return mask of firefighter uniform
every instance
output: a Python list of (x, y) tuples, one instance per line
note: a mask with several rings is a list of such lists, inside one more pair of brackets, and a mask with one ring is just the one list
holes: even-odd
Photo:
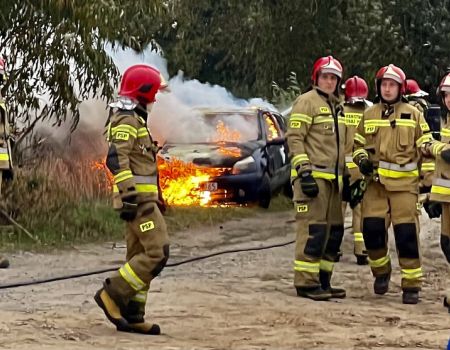
[[(0, 197), (4, 178), (12, 178), (12, 172), (13, 170), (12, 165), (11, 150), (9, 137), (10, 133), (8, 119), (7, 121), (6, 106), (0, 94)], [(5, 268), (9, 267), (9, 263), (8, 259), (0, 255), (0, 268)]]
[[(341, 106), (336, 96), (326, 94), (317, 88), (312, 90), (298, 97), (294, 104), (289, 122), (287, 136), (291, 159), (294, 194), (293, 199), (296, 213), (297, 233), (294, 268), (295, 272), (294, 282), (297, 292), (321, 287), (325, 290), (330, 290), (329, 284), (334, 264), (337, 259), (344, 232), (341, 205), (341, 183), (344, 166), (345, 121)], [(319, 189), (317, 197), (312, 198), (305, 195), (301, 188), (299, 175), (310, 172), (316, 181)], [(331, 288), (331, 296), (338, 297), (345, 297), (345, 290), (340, 290), (333, 294), (335, 289)]]
[[(104, 287), (107, 293), (120, 308), (121, 313), (134, 331), (151, 334), (160, 331), (153, 325), (144, 323), (143, 319), (148, 292), (151, 282), (163, 269), (169, 257), (169, 242), (166, 224), (157, 204), (158, 198), (156, 155), (157, 149), (153, 142), (145, 119), (133, 110), (119, 108), (115, 110), (110, 119), (107, 134), (110, 145), (107, 158), (107, 166), (114, 176), (114, 207), (122, 212), (121, 216), (126, 222), (127, 261), (115, 275), (105, 280)], [(131, 198), (133, 203), (137, 203), (137, 211), (134, 217), (128, 217), (124, 214)], [(126, 324), (115, 321), (118, 330), (128, 330)]]
[[(388, 239), (387, 229), (392, 221), (397, 251), (402, 274), (402, 280), (401, 285), (405, 295), (405, 291), (419, 292), (421, 285), (422, 273), (418, 233), (419, 229), (418, 214), (419, 160), (419, 147), (432, 139), (428, 126), (421, 113), (413, 107), (401, 100), (391, 105), (380, 102), (367, 109), (355, 135), (355, 145), (353, 157), (356, 164), (360, 164), (362, 159), (369, 159), (375, 167), (376, 172), (369, 184), (362, 203), (363, 234), (369, 257), (369, 264), (377, 282), (378, 278), (385, 278), (388, 282), (391, 271), (391, 266), (387, 243)], [(383, 294), (388, 290), (377, 291), (375, 283), (375, 293)]]
[[(354, 138), (357, 128), (362, 118), (366, 105), (364, 102), (359, 102), (352, 104), (344, 103), (344, 110), (346, 131), (345, 138), (345, 160), (346, 170), (350, 178), (349, 180), (350, 184), (362, 178), (362, 176), (357, 165), (353, 161), (352, 152), (353, 154)], [(354, 239), (354, 253), (357, 258), (357, 262), (360, 264), (367, 264), (366, 259), (367, 254), (364, 242), (361, 225), (361, 206), (359, 203), (352, 211), (352, 224)], [(344, 198), (342, 209), (344, 216), (346, 210), (348, 198)]]

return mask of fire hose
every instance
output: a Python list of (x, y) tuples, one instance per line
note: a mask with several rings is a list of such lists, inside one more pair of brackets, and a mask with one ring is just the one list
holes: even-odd
[[(113, 267), (87, 271), (65, 275), (24, 281), (0, 285), (0, 290), (11, 289), (26, 286), (36, 285), (59, 281), (74, 279), (84, 277), (116, 271), (121, 267), (117, 266), (118, 267)], [(174, 267), (194, 262), (211, 258), (217, 256), (228, 254), (244, 252), (266, 250), (290, 245), (296, 242), (294, 239), (289, 241), (283, 242), (265, 246), (232, 249), (220, 251), (205, 255), (203, 255), (167, 264), (165, 267)], [(351, 226), (344, 228), (347, 229), (351, 227)]]

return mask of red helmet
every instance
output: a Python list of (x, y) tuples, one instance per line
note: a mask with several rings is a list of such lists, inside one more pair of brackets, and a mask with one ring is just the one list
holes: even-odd
[(367, 98), (368, 94), (368, 86), (364, 79), (358, 76), (354, 76), (346, 80), (345, 85), (345, 100), (349, 102), (353, 102), (362, 101)]
[(322, 57), (316, 60), (313, 66), (312, 74), (311, 79), (314, 85), (317, 85), (318, 74), (319, 72), (326, 73), (331, 73), (336, 75), (340, 79), (342, 78), (343, 70), (342, 64), (336, 59), (331, 56), (325, 56), (327, 57)]
[(407, 79), (406, 82), (406, 89), (405, 93), (406, 95), (410, 95), (420, 97), (428, 96), (428, 93), (422, 90), (416, 80), (412, 79)]
[(376, 75), (376, 85), (378, 95), (379, 93), (379, 85), (381, 84), (381, 80), (384, 79), (391, 79), (397, 82), (400, 86), (400, 93), (402, 96), (405, 92), (406, 86), (406, 76), (402, 69), (392, 64), (387, 65), (389, 66), (385, 66), (379, 69)]
[(6, 63), (4, 59), (0, 58), (0, 74), (5, 75), (5, 73)]
[(133, 99), (144, 105), (155, 102), (155, 96), (161, 85), (161, 75), (158, 70), (150, 66), (142, 64), (138, 64), (130, 67), (123, 73), (119, 93), (120, 96), (125, 96)]
[(439, 85), (438, 90), (438, 94), (445, 92), (450, 92), (450, 73), (447, 73), (442, 79)]

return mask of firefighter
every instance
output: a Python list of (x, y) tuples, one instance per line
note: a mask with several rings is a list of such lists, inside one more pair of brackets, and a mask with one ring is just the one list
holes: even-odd
[[(353, 161), (352, 157), (354, 140), (354, 135), (361, 120), (364, 111), (368, 106), (368, 102), (366, 99), (368, 95), (368, 86), (364, 79), (358, 76), (354, 76), (345, 82), (345, 97), (344, 110), (346, 131), (345, 140), (345, 154), (346, 174), (344, 177), (344, 182), (348, 182), (348, 186), (344, 186), (345, 189), (350, 189), (350, 186), (363, 178), (357, 165)], [(356, 204), (351, 203), (352, 211), (352, 223), (354, 239), (354, 253), (358, 265), (368, 265), (367, 254), (364, 242), (361, 226), (361, 214), (360, 203)], [(347, 205), (351, 200), (350, 191), (344, 191), (343, 196), (343, 202), (342, 209), (344, 217), (346, 211)]]
[(294, 192), (293, 200), (295, 205), (296, 219), (298, 224), (294, 268), (294, 284), (298, 296), (318, 300), (327, 300), (331, 298), (344, 298), (346, 294), (345, 289), (331, 288), (330, 281), (334, 264), (337, 259), (343, 236), (343, 219), (341, 207), (341, 186), (344, 163), (345, 122), (339, 98), (339, 87), (343, 72), (342, 64), (331, 56), (319, 58), (314, 64), (312, 74), (312, 89), (296, 99), (293, 106), (289, 122), (287, 137), (290, 153), (292, 169), (292, 180)]
[[(430, 218), (440, 217), (442, 213), (441, 224), (441, 236), (440, 241), (442, 250), (447, 261), (450, 263), (450, 172), (450, 83), (450, 72), (441, 80), (438, 90), (438, 95), (440, 95), (444, 106), (447, 110), (447, 115), (444, 119), (444, 124), (441, 129), (441, 142), (434, 141), (430, 144), (429, 151), (424, 154), (428, 155), (433, 154), (436, 158), (436, 169), (431, 190), (431, 194), (429, 204), (426, 208)], [(450, 310), (450, 293), (448, 293), (444, 300), (444, 305)]]
[[(405, 97), (408, 101), (408, 103), (415, 107), (420, 111), (427, 122), (430, 128), (432, 127), (429, 122), (427, 116), (428, 112), (430, 108), (430, 104), (426, 99), (429, 94), (421, 89), (419, 85), (416, 80), (412, 79), (406, 79)], [(420, 194), (424, 194), (429, 193), (431, 189), (432, 181), (435, 169), (435, 162), (432, 157), (424, 156), (421, 161), (420, 174), (420, 179), (419, 190)], [(428, 202), (425, 202), (425, 209), (426, 207)]]
[[(11, 155), (9, 122), (8, 122), (6, 106), (1, 93), (1, 88), (6, 78), (5, 69), (6, 61), (0, 58), (0, 194), (1, 196), (2, 185), (3, 180), (11, 180), (13, 176), (13, 172)], [(9, 260), (5, 257), (0, 255), (0, 268), (9, 268)]]
[(138, 64), (130, 67), (124, 72), (121, 82), (118, 101), (111, 105), (111, 114), (107, 130), (107, 136), (109, 147), (106, 164), (108, 168), (114, 176), (114, 207), (119, 210), (121, 219), (126, 222), (127, 261), (115, 274), (104, 281), (103, 287), (95, 294), (95, 300), (118, 331), (133, 332), (147, 334), (160, 334), (159, 325), (144, 321), (145, 307), (150, 283), (163, 269), (169, 257), (169, 241), (165, 221), (157, 205), (158, 197), (156, 158), (156, 148), (147, 126), (148, 113), (155, 101), (155, 96), (161, 85), (160, 72), (150, 66)]
[(401, 286), (403, 291), (402, 300), (404, 304), (418, 304), (421, 286), (422, 270), (418, 235), (419, 229), (418, 215), (419, 159), (420, 147), (432, 139), (428, 125), (419, 111), (407, 103), (403, 97), (406, 77), (403, 70), (391, 64), (380, 69), (376, 75), (376, 83), (377, 99), (375, 104), (364, 112), (363, 121), (359, 124), (355, 139), (353, 158), (363, 175), (368, 178), (367, 190), (362, 201), (362, 218), (363, 234), (369, 257), (369, 264), (375, 278), (374, 285), (374, 293), (382, 295), (388, 291), (391, 272), (391, 264), (388, 249), (388, 228), (392, 222), (402, 276)]

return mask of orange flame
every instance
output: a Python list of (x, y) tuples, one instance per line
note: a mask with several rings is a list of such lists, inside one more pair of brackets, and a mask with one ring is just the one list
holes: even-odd
[(114, 178), (110, 171), (109, 170), (106, 165), (106, 158), (105, 160), (99, 161), (91, 161), (90, 164), (90, 168), (94, 171), (100, 173), (101, 173), (101, 179), (99, 180), (98, 187), (105, 187), (109, 190), (111, 190), (114, 184)]
[(275, 126), (273, 120), (267, 115), (265, 118), (267, 130), (268, 132), (268, 140), (272, 140), (279, 137), (279, 135), (278, 131)]
[(223, 147), (225, 142), (239, 142), (242, 138), (241, 134), (238, 130), (231, 129), (225, 125), (223, 121), (218, 121), (216, 128), (216, 134), (214, 138), (213, 137), (213, 142), (218, 143), (220, 147), (218, 152), (225, 156), (237, 157), (241, 157), (241, 151), (238, 147), (229, 148)]
[(164, 200), (168, 205), (185, 206), (190, 206), (195, 205), (206, 206), (210, 204), (211, 200), (211, 191), (207, 187), (208, 182), (213, 178), (224, 173), (227, 168), (210, 168), (197, 166), (191, 162), (187, 163), (175, 158), (168, 160), (158, 157), (158, 166), (159, 184)]

